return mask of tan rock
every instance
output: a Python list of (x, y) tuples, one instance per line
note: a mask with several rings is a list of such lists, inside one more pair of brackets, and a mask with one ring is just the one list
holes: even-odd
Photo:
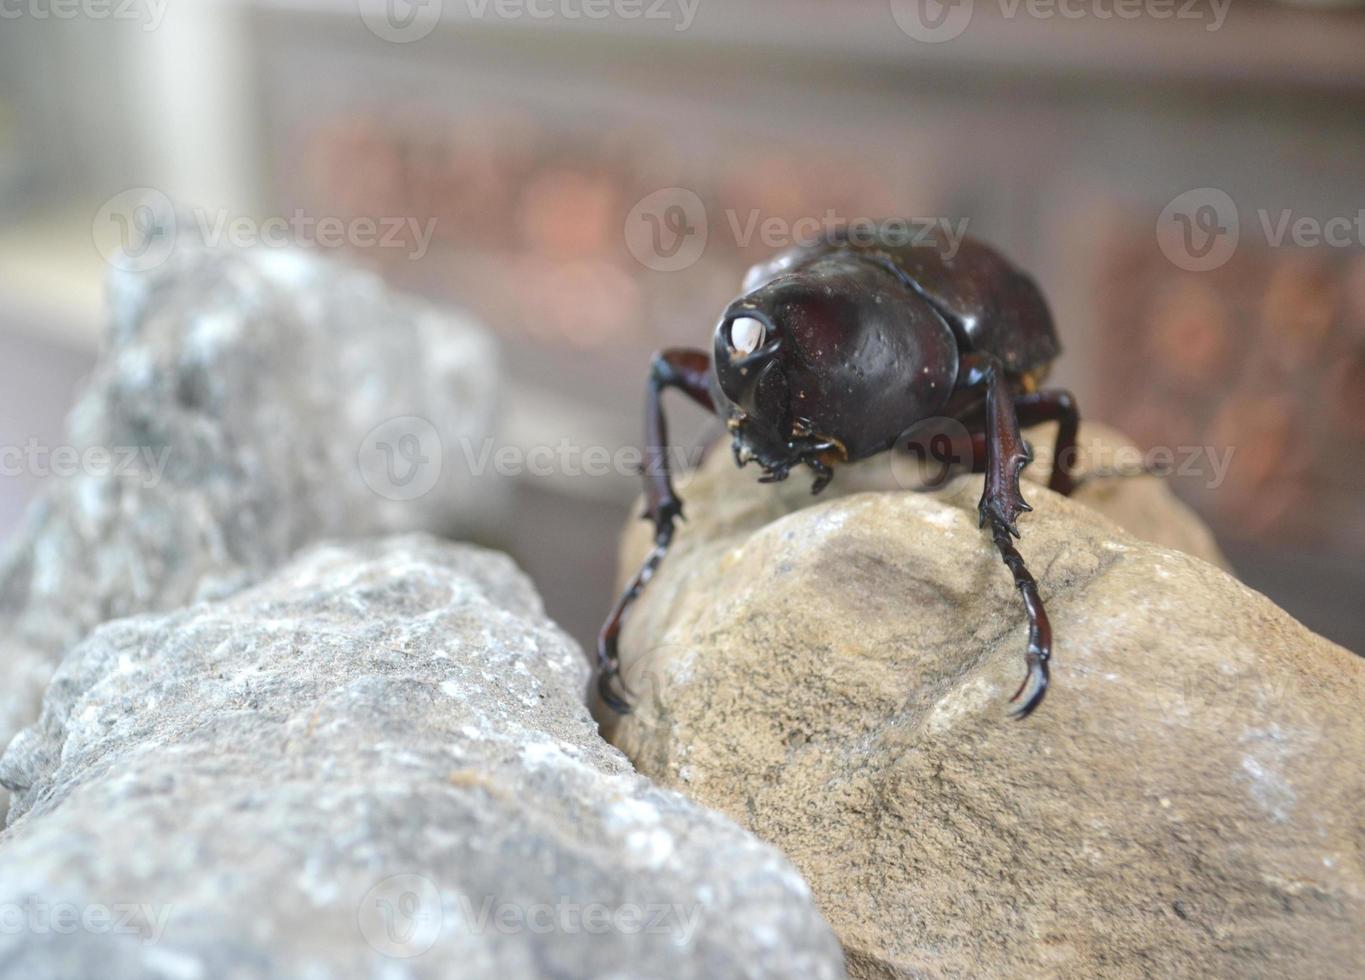
[[(1134, 533), (1217, 560), (1209, 534), (1152, 479), (1088, 486), (1071, 501), (1034, 486), (1024, 492), (1036, 510), (1020, 519), (1021, 550), (1040, 580), (1056, 637), (1052, 692), (1035, 716), (1011, 721), (1006, 703), (1024, 674), (1025, 618), (1007, 572), (975, 518), (981, 478), (964, 476), (939, 493), (837, 493), (880, 480), (877, 459), (839, 472), (827, 495), (811, 500), (806, 480), (761, 487), (719, 453), (684, 490), (690, 520), (623, 631), (622, 650), (637, 709), (609, 734), (644, 773), (726, 813), (785, 850), (810, 881), (824, 914), (841, 936), (853, 976), (1088, 977), (1345, 977), (1365, 972), (1365, 778), (1365, 661), (1317, 636), (1211, 563), (1124, 533), (1099, 512), (1114, 514)], [(633, 571), (649, 535), (643, 526), (627, 537), (623, 564)]]

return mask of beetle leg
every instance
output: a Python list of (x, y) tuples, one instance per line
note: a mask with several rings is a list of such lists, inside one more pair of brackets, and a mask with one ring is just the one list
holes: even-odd
[[(1077, 477), (1074, 472), (1077, 461), (1076, 443), (1079, 417), (1074, 398), (1070, 392), (1060, 389), (1049, 389), (1015, 396), (1014, 403), (1019, 425), (1023, 428), (1054, 421), (1059, 423), (1054, 449), (1052, 468), (1048, 487), (1068, 497), (1087, 477)], [(973, 465), (972, 472), (986, 472), (987, 448), (987, 436), (985, 431), (971, 431), (970, 455)]]
[(1051, 651), (1051, 627), (1035, 581), (1012, 539), (1019, 537), (1015, 522), (1019, 513), (1030, 509), (1022, 497), (1019, 487), (1019, 473), (1030, 457), (1019, 433), (1019, 420), (1005, 380), (1004, 371), (996, 357), (983, 353), (972, 353), (962, 358), (958, 387), (985, 389), (986, 455), (985, 487), (979, 508), (980, 520), (983, 526), (989, 519), (992, 538), (1023, 599), (1029, 623), (1026, 677), (1010, 701), (1018, 701), (1031, 686), (1032, 692), (1014, 712), (1017, 718), (1027, 717), (1041, 702), (1047, 692)]
[(822, 460), (816, 457), (806, 459), (806, 465), (817, 475), (811, 486), (811, 493), (816, 496), (823, 491), (833, 478), (833, 469)]
[(1079, 417), (1075, 400), (1069, 391), (1058, 389), (1047, 389), (1017, 396), (1014, 401), (1019, 424), (1026, 427), (1056, 420), (1059, 424), (1055, 443), (1049, 488), (1068, 497), (1077, 485), (1074, 473), (1077, 457), (1076, 445)]
[(643, 517), (654, 524), (655, 544), (642, 566), (615, 603), (598, 635), (597, 650), (597, 684), (599, 695), (607, 706), (621, 715), (629, 711), (629, 704), (612, 690), (612, 679), (620, 673), (618, 638), (625, 613), (655, 573), (672, 540), (675, 521), (682, 517), (682, 503), (675, 493), (670, 476), (666, 419), (661, 404), (663, 390), (676, 387), (708, 411), (715, 412), (710, 390), (710, 356), (701, 350), (675, 348), (656, 353), (652, 359), (646, 394), (644, 463), (643, 472), (646, 505)]
[(1028, 646), (1026, 653), (1026, 676), (1010, 700), (1016, 703), (1031, 685), (1033, 693), (1012, 712), (1017, 719), (1027, 717), (1042, 701), (1048, 688), (1050, 676), (1049, 663), (1051, 655), (1052, 638), (1049, 618), (1038, 592), (1037, 584), (1014, 544), (1009, 533), (1002, 525), (992, 523), (992, 536), (1004, 562), (1010, 570), (1024, 602), (1029, 624)]
[(1030, 453), (1020, 435), (1018, 419), (1006, 383), (1003, 369), (993, 355), (974, 353), (963, 357), (958, 382), (959, 387), (983, 389), (985, 393), (986, 481), (979, 507), (980, 524), (984, 526), (987, 520), (1002, 526), (1014, 537), (1018, 537), (1016, 523), (1018, 515), (1031, 509), (1020, 493), (1019, 472), (1030, 459)]
[(1093, 480), (1147, 476), (1170, 476), (1170, 470), (1145, 464), (1130, 468), (1116, 467), (1100, 467), (1079, 475), (1074, 472), (1078, 460), (1076, 446), (1079, 418), (1074, 398), (1069, 391), (1058, 389), (1046, 389), (1016, 397), (1015, 404), (1021, 426), (1029, 426), (1051, 421), (1059, 422), (1049, 488), (1064, 495), (1069, 495), (1082, 484)]
[(800, 461), (815, 473), (816, 477), (812, 484), (811, 493), (816, 496), (823, 491), (832, 480), (834, 473), (833, 465), (837, 462), (847, 460), (847, 450), (843, 443), (838, 440), (806, 433), (804, 444), (798, 451)]

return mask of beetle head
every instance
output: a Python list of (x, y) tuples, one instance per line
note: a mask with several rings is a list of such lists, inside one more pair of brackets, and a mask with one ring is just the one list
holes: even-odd
[(735, 301), (724, 313), (715, 331), (712, 361), (737, 462), (742, 466), (754, 459), (772, 476), (782, 478), (797, 461), (788, 438), (790, 427), (790, 388), (787, 376), (788, 340), (783, 327), (760, 297), (752, 294)]
[(865, 283), (850, 281), (843, 266), (819, 265), (776, 276), (731, 303), (721, 318), (714, 336), (712, 364), (737, 463), (755, 460), (765, 469), (765, 479), (784, 479), (795, 465), (817, 459), (826, 465), (844, 457), (844, 420), (826, 389), (831, 385), (842, 388), (829, 369), (850, 353), (848, 341), (867, 318), (864, 306), (871, 302)]
[(938, 410), (953, 387), (957, 369), (957, 345), (951, 330), (937, 311), (903, 283), (894, 272), (858, 256), (840, 253), (812, 260), (763, 282), (727, 307), (714, 335), (712, 362), (721, 411), (732, 431), (737, 461), (758, 460), (773, 478), (782, 478), (793, 465), (814, 460), (825, 467), (841, 459), (857, 459), (889, 447), (905, 426)]

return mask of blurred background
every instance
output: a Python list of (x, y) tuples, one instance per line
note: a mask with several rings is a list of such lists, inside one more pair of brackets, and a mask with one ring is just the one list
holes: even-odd
[[(747, 267), (821, 221), (903, 216), (958, 227), (994, 243), (1040, 280), (1067, 350), (1052, 377), (1076, 392), (1084, 415), (1196, 460), (1172, 485), (1211, 525), (1240, 575), (1318, 631), (1359, 652), (1365, 646), (1365, 14), (1355, 2), (1280, 4), (1250, 0), (773, 0), (0, 0), (0, 446), (60, 443), (63, 417), (101, 345), (103, 272), (98, 223), (133, 188), (220, 219), (375, 219), (382, 239), (330, 249), (401, 288), (472, 309), (501, 340), (507, 369), (505, 438), (522, 445), (637, 446), (648, 354), (663, 345), (703, 345)], [(516, 520), (487, 530), (486, 543), (508, 549), (537, 580), (551, 613), (587, 645), (611, 599), (616, 540), (639, 486), (629, 475), (583, 476), (562, 467), (504, 482)], [(11, 534), (43, 477), (25, 472), (0, 478), (0, 535)], [(678, 441), (715, 437), (720, 427), (677, 400)], [(1234, 452), (1220, 479), (1207, 459)]]

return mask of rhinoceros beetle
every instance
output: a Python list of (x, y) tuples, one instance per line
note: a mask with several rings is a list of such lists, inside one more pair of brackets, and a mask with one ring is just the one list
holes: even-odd
[(846, 231), (832, 231), (813, 244), (793, 247), (750, 269), (743, 283), (744, 294), (727, 306), (715, 330), (711, 354), (699, 349), (667, 349), (653, 356), (647, 386), (644, 459), (645, 514), (654, 527), (654, 548), (613, 607), (598, 636), (598, 689), (604, 704), (623, 714), (630, 706), (611, 686), (620, 669), (616, 645), (625, 612), (660, 566), (683, 510), (669, 475), (666, 422), (660, 400), (665, 389), (676, 388), (726, 422), (737, 464), (759, 463), (765, 482), (785, 479), (799, 463), (814, 471), (814, 494), (830, 483), (834, 466), (887, 451), (916, 423), (933, 418), (956, 419), (973, 436), (975, 466), (986, 474), (978, 512), (1021, 595), (1029, 626), (1025, 677), (1014, 697), (1016, 717), (1026, 717), (1041, 703), (1048, 688), (1052, 630), (1034, 578), (1013, 543), (1018, 515), (1031, 509), (1020, 494), (1019, 472), (1032, 456), (1019, 428), (1054, 420), (1059, 423), (1049, 488), (1066, 495), (1072, 492), (1078, 412), (1070, 392), (1038, 387), (1061, 349), (1046, 302), (1034, 282), (987, 245), (965, 237), (954, 254), (943, 240), (911, 243), (885, 234), (886, 225), (855, 238)]

